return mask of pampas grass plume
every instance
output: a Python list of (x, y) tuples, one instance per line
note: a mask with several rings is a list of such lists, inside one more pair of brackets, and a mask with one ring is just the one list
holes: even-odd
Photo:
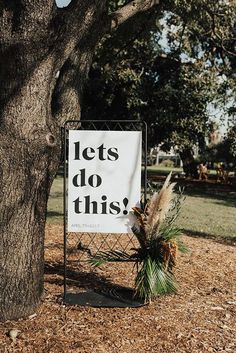
[(173, 193), (173, 189), (176, 183), (170, 183), (172, 173), (170, 172), (165, 181), (162, 188), (159, 193), (154, 193), (150, 201), (149, 206), (147, 210), (147, 215), (145, 225), (145, 230), (147, 234), (151, 237), (157, 235), (159, 229), (161, 224), (165, 219), (167, 214), (171, 207), (172, 203)]

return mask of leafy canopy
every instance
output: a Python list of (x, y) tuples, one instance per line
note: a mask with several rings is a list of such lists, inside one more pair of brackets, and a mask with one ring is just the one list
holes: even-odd
[[(177, 145), (181, 151), (197, 144), (203, 148), (205, 144), (205, 138), (212, 126), (209, 105), (223, 109), (226, 102), (233, 102), (232, 98), (235, 93), (235, 80), (231, 79), (235, 72), (235, 57), (234, 53), (235, 39), (235, 5), (229, 1), (183, 1), (167, 1), (163, 7), (149, 13), (141, 14), (122, 25), (118, 31), (112, 37), (108, 36), (99, 44), (89, 76), (90, 80), (87, 87), (84, 104), (83, 117), (90, 119), (142, 119), (148, 122), (150, 142), (151, 146), (162, 143), (165, 149)], [(115, 2), (111, 1), (110, 10), (114, 10), (126, 1)]]

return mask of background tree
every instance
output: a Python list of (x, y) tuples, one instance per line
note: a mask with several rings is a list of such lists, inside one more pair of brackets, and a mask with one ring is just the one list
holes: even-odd
[(130, 17), (159, 4), (158, 0), (140, 0), (128, 2), (114, 13), (109, 15), (106, 0), (72, 0), (68, 7), (61, 9), (57, 8), (54, 0), (30, 1), (32, 0), (10, 1), (0, 0), (0, 7), (0, 163), (0, 180), (1, 184), (0, 217), (0, 320), (13, 319), (28, 315), (33, 312), (40, 301), (43, 290), (44, 246), (44, 232), (48, 197), (51, 185), (61, 159), (61, 150), (60, 131), (64, 121), (68, 119), (78, 119), (80, 115), (80, 107), (81, 95), (96, 45), (105, 33), (109, 33), (117, 28)]
[(200, 155), (200, 159), (203, 161), (208, 163), (211, 167), (212, 168), (216, 168), (217, 164), (221, 163), (225, 164), (227, 170), (235, 171), (236, 159), (236, 127), (232, 126), (228, 131), (221, 141), (216, 144), (212, 144), (208, 146), (204, 149)]
[(215, 152), (213, 149), (215, 160), (213, 161), (223, 162), (227, 164), (227, 169), (232, 169), (233, 165), (235, 170), (236, 162), (236, 125), (232, 125), (228, 130), (226, 134), (221, 142), (215, 146)]
[(208, 109), (208, 105), (215, 97), (214, 73), (206, 71), (202, 62), (190, 62), (183, 62), (179, 59), (167, 58), (159, 59), (156, 66), (157, 78), (154, 83), (155, 89), (151, 90), (153, 94), (150, 101), (149, 106), (156, 108), (152, 113), (148, 114), (147, 118), (151, 119), (153, 142), (156, 140), (162, 143), (162, 149), (168, 151), (173, 147), (178, 148), (179, 153), (182, 160), (185, 172), (189, 175), (196, 176), (196, 163), (194, 163), (194, 149), (200, 150), (205, 147), (206, 140), (205, 138), (211, 127)]
[[(113, 36), (112, 41), (106, 40), (101, 43), (96, 53), (89, 75), (90, 80), (87, 86), (82, 114), (83, 118), (116, 119), (142, 119), (148, 122), (150, 147), (162, 143), (162, 148), (166, 150), (178, 146), (184, 165), (193, 162), (193, 147), (203, 148), (205, 144), (205, 137), (211, 127), (208, 108), (209, 103), (215, 101), (219, 93), (216, 76), (217, 72), (214, 67), (209, 67), (205, 57), (197, 57), (198, 52), (193, 55), (189, 48), (191, 44), (191, 36), (183, 31), (185, 27), (182, 23), (182, 19), (176, 20), (174, 13), (164, 11), (156, 13), (154, 11), (150, 14), (141, 14), (138, 20), (139, 26), (136, 25), (137, 18), (132, 18)], [(167, 40), (163, 40), (163, 30)]]
[[(216, 146), (212, 146), (208, 148), (208, 152), (210, 151), (214, 154), (216, 159), (222, 159), (226, 162), (230, 163), (235, 163), (234, 154), (235, 156), (235, 119), (233, 122), (233, 117), (235, 114), (235, 102), (236, 86), (235, 82), (236, 58), (236, 19), (236, 5), (235, 1), (190, 1), (180, 0), (182, 1), (169, 2), (169, 9), (171, 14), (169, 17), (169, 26), (174, 25), (178, 32), (182, 33), (181, 47), (182, 51), (189, 57), (203, 60), (206, 64), (206, 69), (215, 71), (217, 86), (216, 93), (213, 100), (213, 106), (220, 108), (221, 114), (221, 118), (225, 126), (228, 118), (229, 124), (227, 136)], [(171, 43), (175, 43), (175, 39), (170, 31), (170, 39)]]
[(157, 32), (158, 28), (158, 23), (157, 21), (160, 11), (151, 11), (153, 12), (144, 13), (130, 19), (120, 27), (112, 37), (108, 36), (103, 39), (99, 44), (89, 74), (89, 79), (86, 86), (84, 95), (82, 117), (86, 119), (137, 119), (141, 118), (142, 108), (147, 103), (143, 101), (145, 92), (143, 87), (144, 77), (149, 71), (156, 51), (152, 42), (152, 32)]

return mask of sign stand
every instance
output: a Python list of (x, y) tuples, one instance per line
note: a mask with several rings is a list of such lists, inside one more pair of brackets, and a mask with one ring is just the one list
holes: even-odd
[[(145, 122), (134, 120), (86, 120), (84, 121), (66, 121), (63, 130), (64, 152), (64, 185), (63, 183), (64, 193), (63, 201), (64, 207), (64, 283), (64, 302), (70, 304), (74, 304), (98, 306), (119, 306), (117, 303), (122, 296), (119, 289), (119, 295), (114, 294), (114, 290), (112, 296), (114, 303), (111, 302), (111, 295), (107, 296), (107, 293), (98, 293), (91, 291), (78, 294), (72, 293), (67, 291), (68, 283), (68, 267), (69, 263), (68, 258), (68, 237), (70, 233), (74, 235), (68, 229), (68, 154), (69, 146), (68, 141), (69, 131), (97, 131), (106, 132), (107, 134), (117, 132), (117, 136), (121, 132), (142, 132), (142, 149), (141, 157), (143, 169), (142, 172), (142, 199), (144, 203), (147, 198), (147, 126)], [(99, 242), (96, 233), (88, 233), (90, 238), (89, 242), (85, 247), (80, 238), (74, 246), (75, 252), (82, 251), (82, 255), (91, 253), (91, 246), (93, 249), (93, 255), (95, 255), (97, 251), (103, 250), (103, 245), (106, 244), (106, 251), (110, 244), (111, 234), (105, 233), (103, 235), (102, 241)], [(121, 306), (127, 305), (130, 306), (138, 306), (143, 305), (143, 302), (134, 302), (126, 296), (129, 291), (125, 289), (121, 292), (124, 293)], [(84, 155), (91, 159), (95, 149), (91, 148), (87, 148)], [(118, 250), (126, 250), (122, 246), (118, 235), (115, 241), (116, 248), (118, 245)], [(103, 299), (100, 295), (103, 295), (110, 300), (109, 305)], [(114, 151), (110, 151), (110, 159), (114, 158)], [(130, 245), (133, 245), (132, 236), (129, 235)], [(77, 263), (85, 261), (78, 256)], [(114, 249), (114, 243), (109, 250), (110, 250)], [(80, 183), (76, 181), (76, 187)], [(82, 153), (79, 149), (77, 153)], [(116, 204), (120, 205), (117, 201)], [(104, 159), (102, 155), (102, 161)], [(115, 234), (113, 234), (113, 240)]]

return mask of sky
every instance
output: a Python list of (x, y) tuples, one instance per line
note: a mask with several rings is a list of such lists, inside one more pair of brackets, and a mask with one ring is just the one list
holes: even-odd
[(64, 7), (68, 5), (71, 1), (72, 0), (56, 0), (57, 6), (60, 7)]

